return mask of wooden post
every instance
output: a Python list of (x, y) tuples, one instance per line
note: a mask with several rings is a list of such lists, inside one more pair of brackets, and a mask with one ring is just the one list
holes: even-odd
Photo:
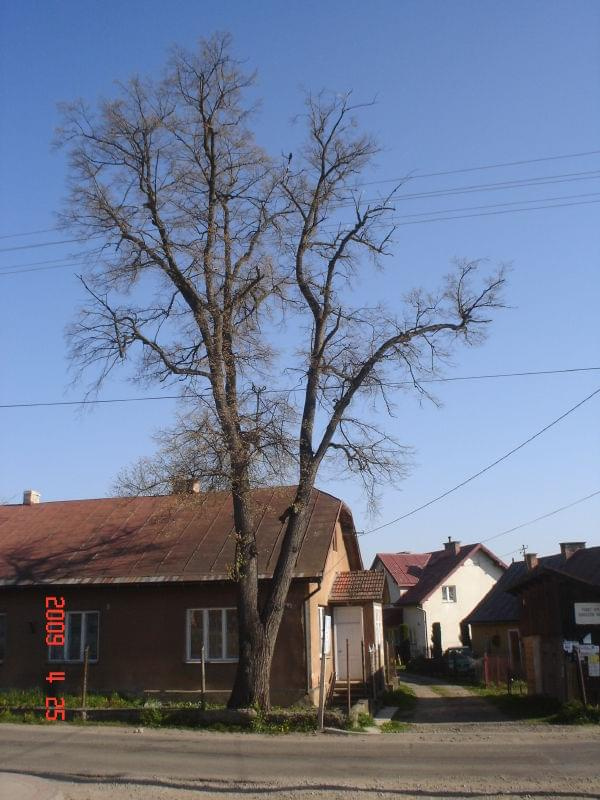
[(487, 653), (485, 653), (483, 659), (483, 671), (484, 683), (486, 687), (490, 684), (489, 676), (489, 657)]
[[(374, 701), (377, 695), (376, 686), (376, 673), (375, 654), (374, 645), (369, 647), (369, 657), (371, 673), (372, 691), (372, 695)], [(370, 648), (373, 647), (373, 649)]]
[(577, 669), (580, 686), (582, 702), (585, 708), (587, 709), (587, 696), (584, 677), (583, 672), (581, 661), (581, 656), (579, 648), (574, 648), (576, 651)]
[(326, 625), (326, 614), (323, 612), (322, 644), (321, 645), (321, 660), (320, 669), (319, 692), (318, 721), (318, 728), (321, 732), (324, 728), (325, 689), (325, 647)]
[(81, 701), (82, 707), (81, 718), (83, 721), (87, 720), (87, 713), (86, 709), (87, 697), (88, 670), (89, 662), (89, 645), (86, 645), (84, 652), (83, 675)]
[(350, 640), (346, 639), (346, 658), (347, 680), (347, 708), (348, 716), (350, 715), (351, 707), (351, 686), (350, 681), (349, 658), (349, 641)]
[(362, 676), (363, 684), (366, 684), (366, 680), (365, 657), (365, 653), (364, 640), (361, 640), (361, 652), (362, 672)]
[(206, 690), (205, 661), (205, 654), (204, 643), (201, 647), (201, 707), (204, 712), (206, 705), (206, 696), (205, 698)]

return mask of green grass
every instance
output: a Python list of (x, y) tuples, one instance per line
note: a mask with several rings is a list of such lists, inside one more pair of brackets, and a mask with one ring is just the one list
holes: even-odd
[(549, 721), (553, 724), (600, 724), (600, 706), (588, 706), (586, 709), (580, 702), (572, 701), (562, 705), (559, 710)]
[(451, 692), (445, 685), (437, 684), (429, 684), (428, 687), (432, 691), (440, 696), (445, 697), (450, 696)]
[(405, 684), (400, 683), (396, 689), (387, 691), (383, 693), (379, 696), (379, 701), (382, 706), (386, 706), (397, 707), (394, 717), (394, 721), (407, 716), (413, 713), (417, 702), (413, 689)]
[(519, 693), (519, 687), (514, 685), (512, 693), (508, 694), (504, 685), (492, 685), (487, 687), (479, 685), (468, 686), (468, 688), (494, 705), (511, 719), (535, 722), (544, 722), (552, 724), (600, 724), (600, 706), (589, 706), (586, 710), (581, 703), (572, 701), (564, 704), (554, 698)]
[(383, 723), (380, 727), (381, 732), (385, 734), (405, 732), (410, 730), (410, 724), (405, 722), (400, 722), (396, 720), (391, 720), (391, 721)]
[[(46, 693), (39, 689), (21, 690), (0, 690), (0, 709), (13, 707), (18, 708), (44, 707), (46, 696), (54, 693), (65, 699), (65, 705), (68, 709), (81, 707), (81, 694), (64, 694), (55, 686), (53, 690), (50, 686)], [(86, 708), (114, 708), (143, 707), (145, 703), (145, 698), (135, 697), (128, 697), (115, 692), (111, 694), (87, 694)]]

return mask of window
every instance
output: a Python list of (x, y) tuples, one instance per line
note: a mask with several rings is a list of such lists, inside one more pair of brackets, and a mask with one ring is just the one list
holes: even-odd
[(188, 609), (186, 630), (187, 644), (187, 650), (186, 657), (187, 661), (197, 662), (201, 660), (202, 647), (204, 647), (205, 659), (209, 661), (236, 661), (238, 657), (238, 633), (237, 610), (233, 608), (217, 609)]
[(6, 653), (6, 640), (7, 636), (6, 627), (6, 614), (2, 613), (0, 616), (0, 662), (4, 661)]
[[(319, 633), (320, 649), (319, 653), (321, 658), (323, 651), (323, 634), (325, 637), (325, 656), (329, 655), (331, 651), (331, 614), (327, 613), (326, 607), (320, 606), (318, 607), (319, 615)], [(324, 624), (325, 619), (325, 629), (323, 628)]]
[(99, 611), (90, 611), (67, 612), (65, 622), (65, 642), (63, 646), (55, 646), (49, 647), (49, 661), (56, 661), (81, 662), (84, 660), (85, 648), (89, 646), (89, 661), (98, 661), (99, 623)]
[(442, 600), (445, 602), (453, 602), (453, 603), (457, 602), (456, 590), (456, 586), (447, 585), (442, 587)]

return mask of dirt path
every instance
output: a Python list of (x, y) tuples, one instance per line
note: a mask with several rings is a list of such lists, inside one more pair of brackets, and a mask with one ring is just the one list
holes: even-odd
[(484, 699), (474, 694), (463, 686), (447, 683), (442, 680), (403, 673), (400, 682), (409, 686), (414, 691), (417, 698), (416, 709), (405, 718), (417, 724), (440, 723), (479, 723), (502, 722), (507, 720), (506, 716)]

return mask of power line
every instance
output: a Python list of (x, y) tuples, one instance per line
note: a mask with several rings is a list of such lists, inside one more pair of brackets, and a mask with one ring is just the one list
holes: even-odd
[(35, 272), (66, 268), (79, 266), (84, 267), (85, 265), (78, 262), (74, 262), (70, 263), (58, 264), (52, 266), (28, 268), (26, 269), (4, 270), (0, 270), (0, 278), (9, 275), (17, 275)]
[(582, 400), (530, 437), (493, 462), (450, 489), (425, 503), (388, 522), (368, 531), (363, 532), (361, 535), (365, 535), (374, 533), (407, 518), (441, 500), (487, 472), (523, 448), (564, 419), (594, 397), (600, 393), (600, 387)]
[[(486, 543), (521, 529), (527, 526), (552, 516), (586, 501), (596, 496), (600, 495), (600, 489), (559, 508), (528, 521), (515, 526), (486, 539), (482, 540), (482, 543)], [(511, 551), (515, 553), (519, 551)]]
[[(356, 186), (376, 185), (382, 183), (398, 183), (407, 179), (414, 180), (445, 176), (515, 166), (522, 166), (530, 164), (555, 161), (596, 155), (600, 154), (600, 150), (591, 150), (574, 153), (532, 158), (506, 162), (500, 162), (457, 169), (439, 171), (435, 172), (410, 174), (401, 178), (393, 178), (360, 182)], [(64, 230), (60, 225), (47, 228), (9, 234), (0, 234), (0, 240), (30, 236)]]
[(38, 234), (55, 232), (55, 231), (64, 229), (58, 226), (48, 228), (31, 231), (0, 235), (0, 240), (8, 239), (13, 238), (21, 238), (19, 237), (38, 235)]
[[(487, 191), (520, 188), (524, 188), (600, 178), (600, 170), (589, 170), (572, 173), (567, 173), (486, 184), (478, 184), (447, 189), (407, 194), (398, 194), (393, 201), (445, 196), (454, 196), (460, 194)], [(13, 252), (28, 249), (87, 241), (91, 238), (97, 238), (100, 234), (80, 238), (57, 240), (0, 248), (0, 252)], [(349, 203), (338, 203), (335, 208), (350, 207)], [(7, 234), (5, 238), (10, 238)]]
[(398, 227), (409, 225), (418, 224), (473, 218), (500, 215), (534, 211), (552, 208), (557, 208), (595, 204), (599, 203), (600, 200), (585, 201), (537, 206), (528, 208), (516, 209), (510, 209), (506, 210), (472, 214), (442, 217), (437, 217), (429, 219), (419, 220), (414, 220), (410, 222), (398, 222)]
[(576, 199), (586, 198), (599, 196), (600, 192), (591, 192), (587, 193), (570, 195), (563, 195), (526, 200), (510, 201), (502, 203), (491, 204), (435, 210), (401, 215), (393, 218), (397, 220), (429, 216), (448, 213), (454, 213), (462, 211), (485, 210), (493, 208), (498, 208), (510, 206)]
[[(92, 399), (65, 401), (48, 401), (0, 404), (0, 409), (68, 406), (138, 402), (164, 400), (183, 399), (181, 395), (161, 395), (153, 396), (124, 398)], [(480, 375), (425, 379), (419, 382), (451, 382), (503, 378), (563, 374), (594, 371), (600, 371), (600, 366), (561, 369), (553, 370), (529, 371)], [(263, 393), (294, 393), (304, 391), (301, 387), (282, 388), (278, 389), (265, 389)], [(413, 385), (413, 381), (407, 381), (390, 384), (391, 388), (397, 388), (404, 385)], [(210, 397), (210, 393), (200, 393), (193, 396), (203, 398)]]
[[(519, 166), (534, 163), (594, 155), (600, 154), (600, 150), (591, 150), (593, 151), (543, 157), (510, 162), (503, 162), (458, 169), (427, 173), (423, 173), (407, 176), (411, 179), (418, 179), (443, 176), (513, 166)], [(395, 179), (383, 179), (375, 181), (364, 182), (358, 185), (373, 185), (386, 182), (397, 183), (404, 179), (397, 178)]]
[(40, 260), (40, 261), (28, 262), (17, 264), (5, 265), (0, 269), (7, 270), (14, 270), (22, 268), (38, 266), (42, 265), (62, 263), (67, 261), (75, 263), (74, 259), (85, 256), (87, 254), (85, 253), (75, 254), (67, 256), (61, 256), (57, 258)]
[[(443, 217), (434, 215), (442, 214), (452, 210), (441, 210), (393, 217), (388, 220), (391, 224), (395, 224), (399, 227), (422, 224), (498, 215), (512, 214), (516, 213), (593, 204), (600, 203), (600, 199), (567, 203), (554, 203), (525, 208), (509, 209), (462, 215), (454, 215)], [(0, 269), (0, 276), (22, 274), (30, 272), (45, 271), (49, 269), (57, 269), (80, 265), (80, 262), (67, 262), (47, 267), (5, 269)], [(526, 203), (543, 202), (543, 200), (526, 200), (506, 203), (471, 207), (480, 209), (491, 208), (502, 208), (508, 205)], [(587, 193), (587, 194), (548, 198), (548, 200), (555, 200), (572, 197), (596, 196), (600, 193)], [(403, 222), (402, 220), (415, 216), (426, 216), (431, 218), (414, 220)], [(55, 259), (45, 262), (32, 262), (43, 264), (52, 261), (64, 261), (64, 259)], [(337, 226), (337, 223), (333, 223), (328, 227)], [(24, 249), (30, 246), (23, 246), (23, 248), (12, 248), (15, 249)], [(84, 241), (78, 239), (66, 241)], [(53, 242), (47, 244), (57, 244), (60, 242)], [(33, 247), (44, 245), (31, 245)]]
[(24, 250), (63, 244), (67, 244), (77, 242), (86, 242), (92, 236), (84, 238), (78, 238), (59, 240), (50, 241), (33, 244), (22, 245), (5, 248), (0, 248), (0, 252), (10, 252)]

